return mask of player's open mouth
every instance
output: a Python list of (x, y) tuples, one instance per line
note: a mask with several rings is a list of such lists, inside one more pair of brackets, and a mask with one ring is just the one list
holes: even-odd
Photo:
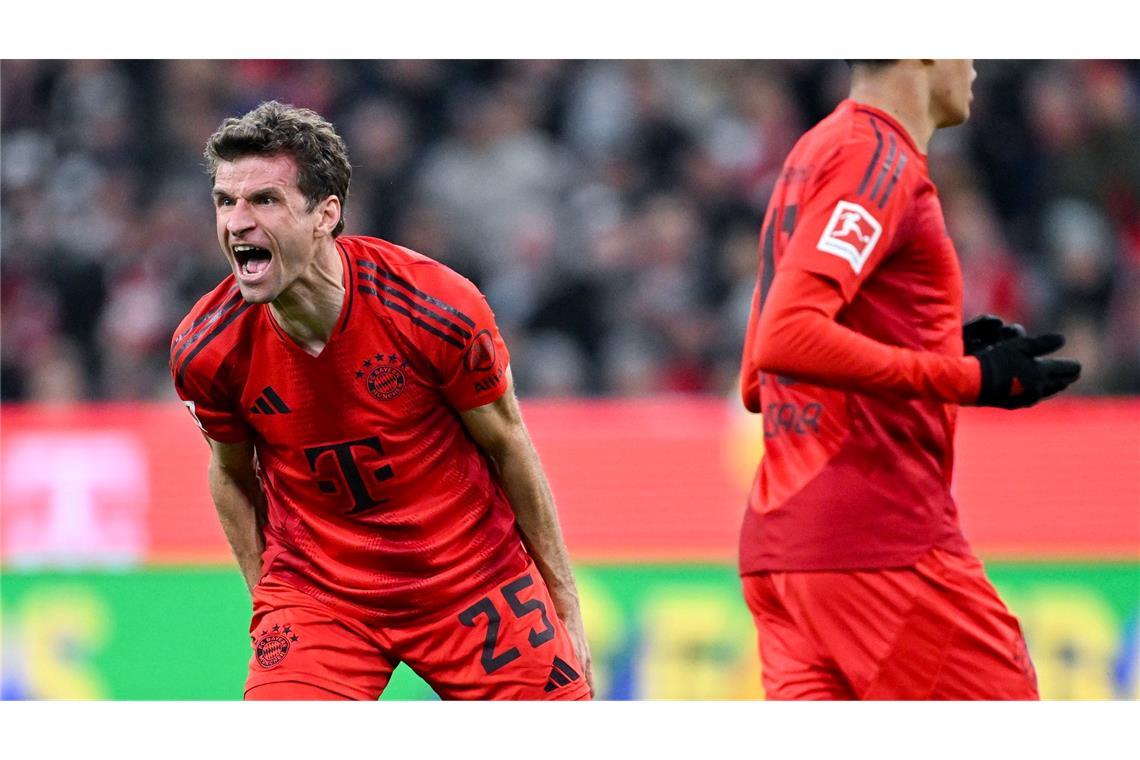
[(264, 272), (269, 268), (272, 258), (271, 252), (263, 248), (246, 244), (241, 244), (231, 247), (241, 274), (252, 277), (256, 277)]

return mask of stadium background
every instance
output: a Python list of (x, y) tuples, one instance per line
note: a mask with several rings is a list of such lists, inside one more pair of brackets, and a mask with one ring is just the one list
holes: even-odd
[[(763, 431), (735, 402), (736, 368), (754, 279), (758, 225), (779, 165), (794, 140), (846, 92), (847, 67), (836, 61), (477, 61), (3, 61), (0, 65), (0, 245), (0, 361), (0, 592), (4, 698), (221, 699), (238, 697), (248, 655), (246, 594), (232, 566), (205, 489), (206, 448), (170, 390), (165, 352), (176, 321), (227, 272), (215, 241), (200, 146), (221, 120), (270, 97), (318, 109), (344, 133), (355, 168), (346, 231), (384, 236), (443, 260), (484, 288), (508, 342), (524, 411), (550, 476), (578, 573), (603, 698), (734, 698), (760, 695), (754, 636), (734, 572), (735, 534)], [(1140, 116), (1140, 66), (1135, 62), (980, 62), (971, 122), (934, 137), (930, 160), (966, 277), (966, 314), (993, 312), (1040, 330), (1059, 329), (1086, 370), (1072, 397), (1016, 415), (968, 408), (962, 415), (956, 488), (967, 534), (1024, 626), (1045, 698), (1136, 698), (1140, 567)], [(385, 698), (430, 697), (424, 685), (402, 668)]]

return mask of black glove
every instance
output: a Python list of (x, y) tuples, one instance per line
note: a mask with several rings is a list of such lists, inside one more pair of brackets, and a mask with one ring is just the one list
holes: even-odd
[(1076, 360), (1041, 358), (1061, 348), (1065, 342), (1063, 336), (1057, 333), (1033, 337), (1017, 336), (981, 349), (976, 355), (981, 365), (981, 392), (975, 405), (1014, 409), (1028, 407), (1059, 392), (1079, 378), (1081, 366)]
[(997, 316), (986, 314), (974, 318), (964, 324), (962, 330), (964, 346), (964, 355), (976, 355), (986, 348), (1008, 339), (1026, 336), (1026, 330), (1019, 324), (1006, 324)]

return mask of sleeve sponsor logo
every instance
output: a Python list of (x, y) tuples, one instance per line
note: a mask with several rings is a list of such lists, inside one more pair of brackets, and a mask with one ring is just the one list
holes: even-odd
[(491, 370), (495, 364), (496, 352), (493, 338), (488, 330), (482, 330), (474, 338), (465, 356), (465, 365), (468, 371), (475, 372), (485, 372)]
[(818, 250), (840, 257), (849, 263), (856, 274), (860, 273), (863, 266), (873, 251), (881, 235), (882, 225), (863, 206), (847, 201), (839, 201), (817, 245)]
[(498, 367), (492, 375), (486, 376), (474, 384), (474, 389), (476, 393), (481, 393), (489, 391), (497, 387), (505, 374), (503, 367)]

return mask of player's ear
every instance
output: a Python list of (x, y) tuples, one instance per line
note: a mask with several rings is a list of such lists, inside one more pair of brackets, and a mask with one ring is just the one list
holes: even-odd
[(341, 218), (342, 209), (340, 201), (338, 197), (334, 195), (330, 195), (318, 204), (316, 211), (318, 212), (319, 216), (318, 222), (315, 230), (315, 236), (331, 235)]

